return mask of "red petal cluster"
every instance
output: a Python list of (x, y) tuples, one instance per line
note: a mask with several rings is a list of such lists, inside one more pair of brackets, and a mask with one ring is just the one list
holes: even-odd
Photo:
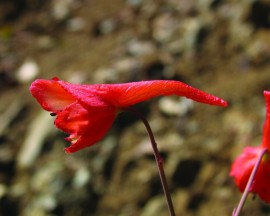
[(197, 89), (178, 81), (159, 80), (135, 82), (120, 84), (96, 84), (86, 85), (72, 84), (55, 78), (51, 80), (37, 80), (32, 83), (30, 90), (33, 95), (45, 110), (55, 113), (57, 116), (55, 120), (55, 126), (60, 129), (70, 134), (67, 140), (71, 142), (71, 146), (65, 149), (67, 153), (75, 152), (79, 150), (92, 145), (101, 140), (111, 126), (118, 111), (125, 108), (146, 100), (159, 96), (175, 95), (187, 97), (196, 101), (212, 105), (225, 106), (227, 105), (226, 101)]
[(270, 124), (270, 92), (265, 90), (264, 94), (266, 102), (266, 120), (265, 120), (263, 136), (262, 143), (259, 147), (245, 147), (242, 153), (234, 162), (231, 168), (230, 174), (234, 179), (235, 183), (238, 187), (241, 192), (244, 191), (256, 161), (257, 161), (261, 151), (267, 147), (267, 152), (264, 156), (261, 162), (253, 183), (249, 191), (258, 194), (262, 199), (268, 203), (270, 203), (270, 189), (269, 185), (270, 179)]

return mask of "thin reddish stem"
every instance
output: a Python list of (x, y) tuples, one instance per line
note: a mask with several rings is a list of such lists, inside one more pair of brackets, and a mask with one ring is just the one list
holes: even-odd
[(148, 122), (142, 114), (136, 110), (132, 108), (129, 107), (124, 109), (126, 110), (133, 113), (141, 119), (145, 126), (147, 130), (151, 143), (153, 149), (153, 153), (155, 157), (156, 162), (158, 169), (160, 178), (165, 196), (167, 203), (168, 208), (170, 213), (170, 216), (175, 216), (175, 211), (173, 205), (166, 178), (163, 166), (163, 160), (161, 156), (157, 147), (156, 141), (155, 141), (153, 133), (150, 126)]
[(264, 155), (267, 151), (267, 148), (263, 148), (259, 155), (259, 156), (255, 164), (246, 186), (242, 196), (238, 205), (234, 210), (232, 216), (239, 216), (247, 198), (247, 196), (250, 191), (251, 186), (253, 183), (257, 172), (261, 161)]

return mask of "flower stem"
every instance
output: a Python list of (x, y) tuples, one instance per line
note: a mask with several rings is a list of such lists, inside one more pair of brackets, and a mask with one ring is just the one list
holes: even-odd
[(175, 216), (175, 213), (172, 201), (171, 196), (169, 191), (167, 182), (163, 166), (163, 160), (158, 150), (157, 145), (155, 141), (153, 133), (150, 126), (148, 122), (142, 114), (136, 110), (132, 108), (129, 107), (124, 109), (126, 110), (133, 113), (141, 119), (145, 126), (147, 130), (151, 143), (153, 149), (153, 153), (155, 157), (156, 162), (158, 169), (160, 178), (165, 196), (167, 203), (168, 208), (170, 215), (171, 216)]
[(254, 179), (259, 167), (261, 161), (264, 155), (267, 151), (267, 148), (264, 148), (260, 153), (258, 158), (255, 164), (246, 186), (242, 196), (238, 205), (234, 210), (232, 216), (239, 216), (246, 200), (247, 198), (247, 196), (250, 191), (251, 186), (254, 182)]

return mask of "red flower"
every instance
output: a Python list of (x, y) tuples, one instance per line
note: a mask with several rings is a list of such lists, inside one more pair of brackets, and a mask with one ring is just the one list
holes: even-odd
[(266, 120), (265, 120), (263, 136), (262, 143), (259, 147), (248, 147), (244, 148), (243, 152), (234, 162), (231, 168), (230, 174), (234, 179), (235, 183), (238, 187), (241, 192), (244, 191), (252, 171), (255, 164), (261, 152), (266, 148), (267, 150), (266, 154), (263, 157), (251, 187), (248, 191), (258, 194), (260, 198), (270, 204), (270, 153), (269, 155), (270, 147), (270, 91), (265, 91), (264, 94), (266, 102)]
[(138, 103), (152, 98), (157, 96), (174, 94), (192, 99), (196, 101), (208, 104), (222, 106), (228, 105), (224, 100), (204, 92), (178, 81), (169, 81), (161, 80), (136, 82), (121, 84), (98, 84), (86, 85), (72, 84), (55, 78), (51, 80), (37, 80), (32, 83), (30, 90), (33, 95), (45, 110), (49, 111), (56, 115), (55, 124), (56, 127), (70, 134), (67, 140), (71, 142), (71, 146), (65, 149), (67, 153), (75, 152), (81, 149), (92, 145), (101, 140), (112, 124), (118, 111)]

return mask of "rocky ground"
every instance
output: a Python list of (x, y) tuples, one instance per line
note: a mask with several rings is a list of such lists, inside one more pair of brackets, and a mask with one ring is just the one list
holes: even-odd
[[(120, 114), (111, 130), (101, 142), (92, 147), (71, 155), (66, 155), (62, 149), (69, 144), (63, 138), (67, 136), (53, 127), (53, 118), (41, 108), (28, 92), (29, 84), (36, 78), (51, 78), (56, 76), (61, 79), (76, 83), (111, 83), (157, 79), (173, 79), (183, 81), (193, 86), (221, 97), (229, 102), (229, 108), (208, 106), (177, 97), (157, 98), (136, 107), (147, 117), (153, 130), (165, 163), (165, 168), (177, 215), (193, 216), (220, 215), (230, 215), (241, 195), (229, 175), (231, 163), (246, 145), (260, 145), (265, 112), (263, 90), (270, 90), (270, 3), (264, 0), (155, 0), (116, 0), (112, 1), (100, 0), (19, 0), (15, 1), (3, 0), (0, 4), (0, 186), (0, 215), (46, 216), (53, 215), (80, 216), (78, 215), (164, 216), (168, 214), (155, 163), (144, 126), (132, 114), (126, 113)], [(270, 208), (258, 198), (253, 201), (250, 195), (242, 215), (270, 215)]]

